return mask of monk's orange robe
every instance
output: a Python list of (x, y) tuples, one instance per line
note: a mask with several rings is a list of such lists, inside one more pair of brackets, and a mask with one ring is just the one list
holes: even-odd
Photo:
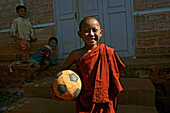
[(113, 48), (108, 47), (104, 44), (98, 44), (98, 46), (89, 53), (84, 56), (76, 62), (76, 67), (77, 65), (78, 72), (82, 81), (82, 89), (80, 94), (76, 100), (76, 113), (115, 113), (117, 96), (123, 89), (119, 81), (119, 72), (125, 65), (123, 64)]

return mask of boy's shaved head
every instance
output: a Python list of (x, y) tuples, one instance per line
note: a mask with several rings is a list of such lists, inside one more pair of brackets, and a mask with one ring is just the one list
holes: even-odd
[(92, 17), (86, 17), (82, 20), (81, 21), (79, 25), (79, 30), (80, 32), (82, 28), (82, 24), (89, 20), (96, 20), (100, 26), (100, 23), (96, 18)]

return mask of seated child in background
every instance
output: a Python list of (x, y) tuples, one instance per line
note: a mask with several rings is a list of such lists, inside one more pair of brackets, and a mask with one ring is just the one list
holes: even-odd
[(42, 71), (48, 68), (48, 66), (53, 65), (57, 65), (57, 63), (54, 59), (52, 55), (52, 50), (56, 48), (58, 41), (56, 37), (50, 37), (50, 39), (48, 41), (48, 45), (46, 45), (46, 46), (39, 49), (33, 54), (31, 55), (30, 60), (30, 66), (35, 69), (34, 70), (32, 73), (33, 76), (33, 73)]
[(57, 45), (58, 41), (56, 37), (51, 37), (48, 42), (48, 46), (47, 44), (46, 46), (39, 49), (32, 55), (31, 55), (30, 59), (30, 63), (31, 67), (32, 67), (38, 70), (42, 70), (46, 69), (49, 65), (57, 65), (57, 64), (52, 55), (52, 49), (55, 49)]

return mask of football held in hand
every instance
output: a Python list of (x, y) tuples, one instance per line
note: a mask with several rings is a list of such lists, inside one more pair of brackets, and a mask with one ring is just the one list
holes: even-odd
[(71, 70), (64, 70), (58, 73), (57, 74), (55, 78), (53, 79), (52, 86), (53, 93), (58, 97), (65, 100), (74, 100), (79, 94), (81, 90), (82, 85), (81, 81), (79, 77), (76, 73)]

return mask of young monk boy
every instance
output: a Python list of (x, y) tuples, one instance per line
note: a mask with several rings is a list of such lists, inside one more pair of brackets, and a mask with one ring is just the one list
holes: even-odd
[(96, 18), (92, 17), (85, 17), (81, 22), (79, 26), (78, 36), (84, 41), (85, 45), (84, 47), (79, 49), (75, 50), (72, 51), (63, 65), (62, 64), (61, 70), (66, 69), (72, 65), (74, 63), (76, 64), (83, 86), (80, 95), (77, 97), (76, 102), (76, 113), (115, 113), (117, 96), (123, 89), (119, 81), (119, 72), (125, 65), (123, 64), (113, 48), (108, 47), (104, 44), (97, 44), (97, 43), (100, 39), (103, 33), (103, 31), (100, 27), (100, 23), (99, 22)]

